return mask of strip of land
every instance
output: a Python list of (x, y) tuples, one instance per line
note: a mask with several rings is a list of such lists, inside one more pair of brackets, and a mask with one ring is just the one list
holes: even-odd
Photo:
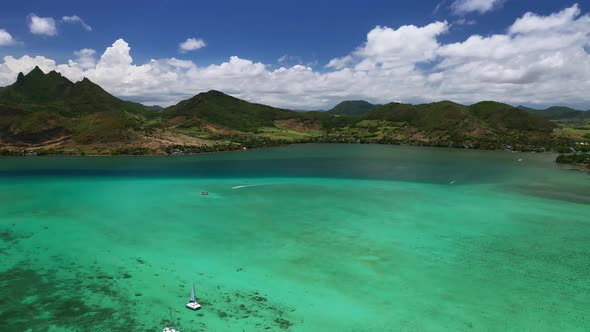
[(14, 84), (0, 88), (0, 155), (44, 155), (48, 154), (91, 155), (173, 155), (279, 146), (294, 143), (363, 143), (396, 144), (482, 149), (505, 149), (519, 151), (540, 151), (583, 152), (590, 144), (590, 113), (559, 107), (540, 111), (489, 101), (467, 106), (448, 101), (417, 105), (398, 103), (374, 105), (364, 101), (345, 101), (328, 111), (300, 112), (247, 102), (218, 91), (203, 92), (168, 108), (154, 108), (116, 98), (88, 79), (74, 83), (54, 71), (46, 73), (37, 68), (26, 74), (21, 73)]

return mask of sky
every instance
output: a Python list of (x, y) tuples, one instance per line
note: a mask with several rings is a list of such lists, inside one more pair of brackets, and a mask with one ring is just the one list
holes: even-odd
[(171, 105), (198, 93), (214, 89), (251, 101), (292, 109), (329, 109), (340, 101), (362, 99), (375, 103), (399, 102), (418, 103), (448, 100), (469, 104), (484, 100), (494, 100), (511, 104), (538, 107), (563, 105), (590, 110), (590, 4), (586, 1), (491, 0), (333, 1), (165, 1), (161, 0), (84, 2), (56, 1), (4, 1), (0, 6), (0, 86), (12, 85), (19, 72), (27, 72), (38, 66), (46, 72), (56, 70), (74, 82), (87, 77), (118, 97), (147, 104)]

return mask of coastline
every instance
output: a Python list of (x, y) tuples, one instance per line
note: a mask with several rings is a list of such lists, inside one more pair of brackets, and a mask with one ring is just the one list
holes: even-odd
[(583, 164), (579, 163), (557, 163), (561, 165), (568, 166), (563, 168), (567, 170), (576, 171), (590, 173), (590, 165)]
[(503, 151), (519, 153), (559, 153), (554, 149), (547, 149), (544, 147), (538, 147), (528, 150), (524, 150), (500, 148), (480, 148), (460, 146), (446, 146), (437, 144), (411, 143), (403, 143), (399, 144), (391, 143), (367, 142), (342, 142), (321, 141), (317, 142), (291, 142), (279, 145), (260, 146), (248, 148), (244, 147), (240, 148), (221, 149), (217, 149), (213, 151), (194, 151), (192, 146), (188, 147), (187, 151), (181, 151), (178, 153), (156, 153), (158, 151), (145, 149), (155, 153), (136, 154), (131, 154), (119, 153), (115, 154), (85, 153), (75, 152), (71, 153), (68, 151), (52, 149), (52, 152), (37, 154), (42, 149), (29, 150), (25, 149), (19, 150), (9, 150), (0, 148), (0, 158), (7, 157), (56, 157), (60, 156), (67, 157), (160, 157), (171, 157), (201, 155), (234, 152), (244, 152), (263, 149), (283, 148), (294, 145), (314, 145), (318, 144), (337, 145), (379, 145), (402, 146), (449, 149), (466, 150), (497, 151)]
[[(532, 153), (555, 154), (560, 152), (556, 149), (548, 149), (544, 147), (533, 147), (533, 149), (521, 150), (517, 150), (505, 148), (481, 148), (469, 147), (465, 145), (461, 146), (443, 146), (439, 144), (409, 143), (396, 144), (392, 143), (366, 142), (337, 142), (329, 141), (311, 142), (282, 142), (283, 144), (275, 144), (267, 146), (260, 146), (248, 148), (244, 146), (238, 147), (236, 145), (226, 144), (225, 147), (233, 147), (224, 149), (224, 145), (212, 146), (206, 146), (207, 150), (200, 151), (203, 147), (188, 146), (185, 150), (174, 149), (173, 153), (156, 153), (158, 150), (141, 149), (141, 151), (147, 152), (151, 151), (155, 153), (133, 154), (108, 154), (66, 153), (62, 150), (57, 150), (56, 153), (44, 153), (40, 154), (34, 153), (39, 150), (32, 150), (11, 151), (0, 148), (0, 158), (23, 157), (176, 157), (202, 155), (207, 155), (223, 153), (233, 153), (289, 147), (295, 145), (333, 144), (336, 145), (379, 145), (404, 146), (434, 148), (443, 148), (458, 150), (502, 151), (514, 153)], [(573, 166), (570, 170), (585, 172), (590, 172), (590, 166), (582, 163), (570, 163), (556, 162), (557, 164)], [(8, 151), (15, 154), (5, 154)], [(169, 147), (166, 151), (171, 151)]]

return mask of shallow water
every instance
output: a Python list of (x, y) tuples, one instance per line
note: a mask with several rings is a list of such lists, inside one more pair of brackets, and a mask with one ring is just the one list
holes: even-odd
[[(492, 331), (589, 331), (590, 323), (590, 174), (564, 169), (553, 162), (555, 155), (366, 145), (296, 145), (285, 148), (184, 157), (0, 158), (0, 321), (6, 331), (159, 331), (172, 320), (179, 331)], [(196, 313), (184, 308), (194, 280), (202, 309)]]

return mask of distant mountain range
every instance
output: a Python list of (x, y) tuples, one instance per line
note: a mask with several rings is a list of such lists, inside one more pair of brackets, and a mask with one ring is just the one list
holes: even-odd
[[(524, 111), (541, 116), (550, 120), (590, 120), (590, 111), (584, 111), (562, 106), (554, 106), (544, 109), (536, 109), (523, 106), (518, 106), (517, 108)], [(356, 100), (352, 101), (344, 101), (340, 103), (333, 108), (327, 111), (330, 114), (335, 115), (358, 116), (364, 115), (370, 111), (383, 105), (380, 104), (372, 104), (363, 100)]]
[(553, 148), (584, 137), (559, 136), (555, 134), (556, 124), (546, 118), (569, 116), (579, 111), (553, 108), (540, 111), (493, 102), (480, 102), (469, 107), (449, 101), (417, 105), (394, 103), (374, 105), (365, 101), (345, 101), (326, 112), (313, 111), (300, 112), (247, 102), (218, 91), (202, 93), (170, 107), (147, 106), (118, 99), (87, 79), (74, 83), (54, 71), (46, 74), (37, 67), (26, 75), (20, 74), (14, 84), (0, 89), (0, 147), (6, 151), (29, 150), (54, 153), (131, 154), (156, 154), (210, 151), (277, 145), (295, 142), (348, 142), (410, 144), (483, 148), (513, 148), (523, 150)]
[(590, 120), (590, 111), (583, 111), (577, 110), (567, 107), (559, 106), (555, 106), (551, 107), (541, 110), (534, 109), (523, 106), (518, 106), (519, 109), (526, 111), (530, 113), (539, 115), (547, 119), (552, 120)]

